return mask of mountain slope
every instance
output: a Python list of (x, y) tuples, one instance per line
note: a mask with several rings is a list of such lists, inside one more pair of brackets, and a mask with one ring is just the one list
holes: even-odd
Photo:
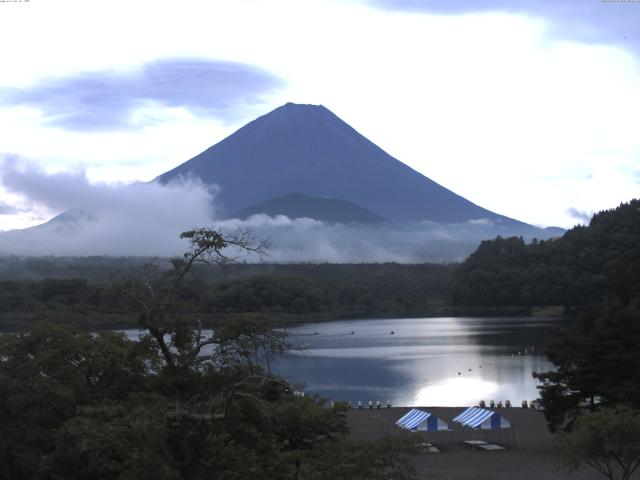
[(265, 201), (242, 210), (231, 216), (235, 218), (245, 219), (253, 215), (262, 213), (271, 216), (284, 215), (292, 219), (305, 217), (332, 223), (374, 223), (385, 222), (384, 218), (352, 202), (330, 198), (320, 198), (298, 193), (293, 193)]
[(218, 185), (221, 189), (217, 200), (228, 214), (242, 210), (257, 203), (294, 192), (299, 192), (310, 196), (336, 198), (353, 202), (392, 221), (428, 221), (451, 223), (486, 218), (502, 224), (526, 226), (525, 224), (482, 208), (443, 187), (394, 158), (359, 133), (323, 106), (303, 105), (289, 103), (251, 122), (220, 142), (190, 160), (159, 176), (156, 180), (165, 183), (179, 176), (193, 175), (202, 179), (205, 183)]

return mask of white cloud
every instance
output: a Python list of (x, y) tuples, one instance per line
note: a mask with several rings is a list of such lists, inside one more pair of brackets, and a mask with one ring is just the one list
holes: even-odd
[(0, 254), (61, 255), (171, 255), (180, 252), (185, 246), (178, 239), (179, 233), (195, 226), (212, 224), (214, 216), (213, 201), (215, 194), (211, 187), (204, 185), (198, 180), (188, 179), (163, 186), (156, 184), (117, 185), (101, 183), (91, 183), (83, 172), (58, 172), (49, 174), (33, 163), (19, 158), (7, 157), (2, 166), (2, 182), (4, 189), (31, 205), (33, 210), (47, 213), (51, 216), (66, 211), (67, 219), (60, 219), (27, 232), (16, 231), (2, 234), (0, 241)]
[[(213, 118), (196, 118), (185, 112), (140, 111), (138, 115), (162, 116), (163, 123), (134, 132), (78, 133), (39, 126), (42, 119), (38, 109), (0, 109), (0, 151), (17, 152), (60, 168), (82, 165), (91, 181), (148, 180), (207, 148), (245, 122), (287, 101), (324, 104), (389, 153), (453, 191), (490, 210), (535, 224), (571, 226), (576, 220), (566, 213), (570, 206), (586, 212), (609, 208), (638, 195), (637, 178), (627, 172), (640, 170), (640, 139), (636, 131), (636, 112), (640, 110), (640, 79), (638, 58), (614, 46), (559, 39), (544, 16), (492, 13), (452, 15), (381, 11), (358, 2), (277, 0), (224, 2), (187, 1), (183, 2), (92, 2), (61, 0), (54, 2), (33, 2), (1, 11), (0, 39), (6, 47), (0, 54), (3, 70), (0, 87), (23, 87), (84, 70), (118, 69), (125, 71), (161, 58), (196, 57), (252, 64), (284, 80), (288, 87), (259, 103), (246, 102), (242, 107), (242, 120), (231, 126)], [(153, 21), (147, 21), (149, 11), (154, 11)]]
[(263, 214), (255, 215), (245, 220), (234, 219), (220, 220), (215, 215), (215, 190), (194, 179), (183, 179), (164, 185), (153, 183), (126, 185), (91, 183), (83, 171), (45, 172), (40, 166), (19, 157), (5, 155), (0, 176), (4, 190), (30, 204), (31, 210), (63, 214), (47, 224), (27, 230), (0, 233), (0, 254), (47, 255), (106, 255), (171, 256), (180, 254), (187, 246), (177, 238), (180, 232), (199, 226), (211, 226), (228, 233), (240, 230), (251, 230), (256, 239), (269, 241), (271, 246), (267, 260), (274, 262), (380, 262), (391, 261), (402, 262), (447, 261), (460, 260), (473, 251), (481, 240), (501, 235), (545, 236), (543, 232), (504, 228), (483, 220), (454, 224), (438, 224), (426, 221), (407, 224), (385, 224), (359, 225), (329, 224), (309, 218), (291, 219), (282, 215), (271, 217)]

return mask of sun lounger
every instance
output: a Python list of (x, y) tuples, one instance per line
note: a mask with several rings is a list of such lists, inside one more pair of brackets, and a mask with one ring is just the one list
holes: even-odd
[(544, 408), (540, 400), (534, 400), (530, 402), (530, 408), (538, 411), (543, 410), (544, 410)]
[(498, 445), (492, 444), (486, 444), (484, 445), (478, 445), (477, 448), (487, 451), (504, 450), (507, 448)]
[(465, 446), (471, 447), (474, 451), (477, 447), (488, 444), (488, 442), (481, 440), (468, 440), (464, 441)]
[(368, 403), (368, 408), (371, 409), (373, 408), (373, 403), (370, 399)]
[(379, 409), (381, 408), (381, 404), (379, 400), (377, 401), (376, 402), (376, 408)]

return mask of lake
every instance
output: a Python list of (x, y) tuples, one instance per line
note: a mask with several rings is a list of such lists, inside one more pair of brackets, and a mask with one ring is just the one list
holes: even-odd
[(288, 329), (292, 341), (305, 350), (285, 355), (272, 369), (309, 394), (318, 394), (327, 399), (366, 403), (370, 400), (384, 402), (390, 400), (394, 406), (465, 406), (475, 404), (481, 400), (510, 400), (514, 406), (520, 406), (523, 399), (531, 400), (539, 397), (532, 371), (547, 371), (553, 367), (543, 354), (552, 330), (569, 324), (556, 318), (511, 317), (505, 318), (448, 318), (356, 320), (301, 325)]

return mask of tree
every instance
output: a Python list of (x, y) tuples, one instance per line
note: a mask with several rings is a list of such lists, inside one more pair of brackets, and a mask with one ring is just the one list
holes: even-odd
[(62, 445), (58, 440), (58, 432), (82, 413), (84, 408), (105, 403), (124, 403), (129, 398), (148, 390), (152, 379), (147, 366), (155, 364), (156, 355), (146, 342), (130, 342), (122, 335), (113, 333), (93, 334), (81, 331), (65, 322), (51, 323), (37, 322), (30, 332), (0, 335), (0, 436), (0, 479), (36, 479), (44, 475), (46, 460)]
[(570, 429), (585, 403), (593, 411), (598, 406), (611, 406), (624, 405), (634, 408), (640, 408), (640, 301), (636, 300), (624, 306), (613, 299), (609, 304), (590, 308), (582, 317), (575, 326), (554, 336), (547, 351), (548, 356), (556, 369), (533, 374), (542, 382), (540, 390), (546, 418), (551, 430)]
[(556, 434), (560, 444), (561, 453), (564, 465), (571, 470), (576, 470), (585, 465), (595, 469), (610, 480), (628, 480), (640, 465), (640, 412), (636, 410), (622, 409), (603, 409), (597, 412), (583, 414), (577, 420), (572, 431)]
[[(94, 334), (82, 331), (68, 322), (36, 323), (30, 332), (0, 335), (0, 480), (117, 479), (203, 480), (251, 478), (274, 479), (316, 479), (323, 469), (333, 468), (337, 472), (353, 472), (353, 459), (357, 459), (358, 478), (409, 479), (413, 476), (408, 457), (411, 447), (373, 443), (358, 443), (348, 440), (346, 420), (341, 408), (328, 408), (322, 399), (295, 396), (287, 382), (269, 372), (269, 359), (285, 352), (288, 347), (284, 331), (276, 330), (263, 318), (251, 317), (216, 323), (211, 334), (204, 338), (199, 318), (193, 315), (192, 297), (180, 295), (181, 284), (195, 263), (232, 261), (222, 250), (228, 248), (261, 253), (262, 246), (251, 242), (247, 236), (222, 237), (222, 233), (208, 229), (198, 229), (182, 234), (191, 244), (183, 258), (174, 260), (172, 271), (144, 282), (132, 282), (121, 289), (140, 308), (140, 326), (149, 333), (136, 342), (116, 333)], [(319, 451), (337, 455), (330, 460), (315, 453)]]
[(130, 298), (139, 308), (138, 323), (156, 343), (168, 368), (173, 369), (183, 366), (188, 368), (198, 361), (199, 353), (204, 346), (216, 343), (214, 338), (202, 338), (202, 326), (197, 314), (188, 311), (185, 305), (180, 303), (176, 295), (183, 281), (194, 265), (201, 263), (223, 266), (235, 261), (239, 256), (250, 253), (264, 256), (267, 247), (266, 243), (255, 241), (248, 230), (238, 231), (226, 236), (220, 231), (210, 228), (197, 228), (180, 234), (180, 238), (188, 240), (189, 246), (182, 258), (174, 258), (172, 262), (173, 269), (168, 277), (164, 277), (158, 282), (147, 281), (143, 282), (131, 282), (122, 288), (122, 292)]

